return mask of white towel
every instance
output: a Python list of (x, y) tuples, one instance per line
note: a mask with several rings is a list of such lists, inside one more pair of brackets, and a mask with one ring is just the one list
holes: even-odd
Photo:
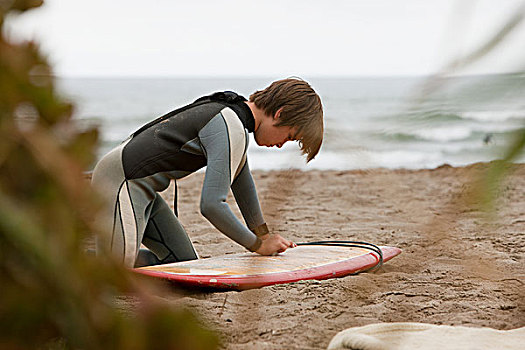
[(420, 323), (381, 323), (379, 324), (372, 324), (362, 327), (353, 327), (340, 332), (334, 337), (328, 346), (328, 350), (458, 350), (525, 350), (525, 327), (512, 330), (504, 331), (487, 328), (477, 328), (458, 326), (443, 326)]

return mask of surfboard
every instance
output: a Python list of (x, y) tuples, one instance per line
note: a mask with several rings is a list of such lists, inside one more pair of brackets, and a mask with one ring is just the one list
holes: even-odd
[[(272, 285), (312, 279), (321, 280), (330, 278), (341, 277), (367, 270), (375, 266), (379, 260), (378, 254), (366, 249), (350, 247), (326, 246), (298, 246), (275, 256), (262, 256), (255, 253), (242, 253), (182, 262), (144, 267), (134, 269), (137, 273), (169, 280), (185, 287), (193, 287), (232, 290), (244, 290)], [(401, 249), (395, 247), (381, 246), (384, 263), (401, 253)]]

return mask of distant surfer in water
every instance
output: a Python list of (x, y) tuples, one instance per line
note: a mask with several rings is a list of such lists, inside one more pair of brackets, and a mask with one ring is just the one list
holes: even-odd
[[(108, 199), (111, 221), (107, 236), (102, 243), (128, 267), (198, 259), (197, 254), (186, 232), (177, 218), (177, 187), (173, 212), (159, 193), (167, 188), (172, 180), (178, 180), (204, 167), (206, 171), (201, 195), (200, 206), (201, 213), (220, 231), (247, 249), (262, 255), (270, 255), (282, 252), (296, 245), (278, 234), (271, 234), (264, 220), (247, 160), (248, 133), (253, 133), (256, 143), (260, 146), (281, 148), (287, 141), (299, 141), (301, 149), (309, 161), (317, 155), (323, 139), (323, 111), (320, 98), (307, 82), (299, 79), (285, 79), (274, 82), (264, 90), (253, 93), (247, 101), (244, 97), (229, 91), (216, 93), (199, 98), (193, 103), (175, 110), (143, 126), (120, 145), (112, 150), (99, 161), (93, 172), (92, 185)], [(238, 220), (227, 205), (226, 200), (230, 187), (244, 219), (245, 225)], [(139, 249), (142, 242), (149, 250)]]

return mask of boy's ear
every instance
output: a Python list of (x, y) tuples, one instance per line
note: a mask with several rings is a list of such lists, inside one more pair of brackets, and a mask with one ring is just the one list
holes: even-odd
[(282, 107), (278, 109), (273, 117), (274, 120), (278, 120), (280, 117), (281, 113), (283, 109), (283, 107)]

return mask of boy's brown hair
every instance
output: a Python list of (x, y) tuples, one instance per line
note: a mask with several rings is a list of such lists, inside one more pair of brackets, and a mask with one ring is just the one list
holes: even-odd
[(307, 154), (307, 162), (313, 159), (318, 153), (322, 143), (323, 137), (323, 109), (320, 97), (306, 81), (296, 78), (290, 78), (276, 81), (263, 90), (257, 91), (250, 96), (249, 100), (268, 115), (273, 116), (282, 107), (282, 109), (277, 126), (289, 126), (298, 128), (296, 136), (303, 154)]

